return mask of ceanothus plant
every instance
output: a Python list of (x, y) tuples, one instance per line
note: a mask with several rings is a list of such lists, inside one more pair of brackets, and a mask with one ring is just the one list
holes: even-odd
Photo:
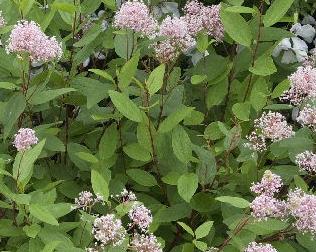
[(0, 168), (0, 251), (18, 251), (163, 252), (241, 252), (301, 252), (316, 251), (316, 197), (315, 192), (316, 158), (315, 142), (316, 120), (316, 89), (315, 18), (316, 6), (313, 0), (200, 0), (179, 1), (151, 0), (0, 0)]

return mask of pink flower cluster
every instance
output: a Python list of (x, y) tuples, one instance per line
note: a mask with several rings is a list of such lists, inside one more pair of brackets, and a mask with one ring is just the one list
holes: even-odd
[(75, 206), (72, 208), (77, 209), (81, 209), (85, 211), (87, 211), (89, 208), (90, 210), (92, 206), (99, 202), (103, 202), (103, 197), (98, 195), (95, 198), (94, 196), (91, 192), (87, 191), (84, 191), (80, 192), (78, 197), (76, 198), (75, 199)]
[(129, 211), (128, 215), (132, 222), (131, 226), (135, 226), (134, 225), (138, 226), (141, 230), (142, 231), (147, 232), (147, 230), (149, 226), (152, 222), (152, 215), (150, 210), (143, 205), (139, 205), (135, 204), (134, 205), (130, 211)]
[(307, 105), (299, 112), (299, 116), (295, 119), (303, 126), (306, 126), (310, 128), (314, 131), (316, 131), (316, 108), (311, 106), (312, 105)]
[(18, 151), (25, 151), (31, 148), (31, 146), (36, 144), (38, 143), (38, 139), (35, 134), (35, 132), (33, 129), (25, 128), (20, 128), (17, 134), (15, 134), (15, 138), (13, 142), (13, 144)]
[(3, 16), (2, 15), (2, 11), (0, 11), (0, 29), (3, 28), (6, 24), (6, 22)]
[(245, 252), (277, 252), (277, 250), (270, 244), (266, 244), (254, 242), (251, 242), (244, 251)]
[(290, 81), (290, 89), (284, 92), (285, 93), (281, 96), (281, 100), (285, 100), (290, 102), (295, 105), (301, 104), (305, 99), (315, 98), (316, 96), (316, 69), (311, 66), (302, 66), (298, 67), (297, 71), (292, 74), (288, 78)]
[(295, 161), (296, 163), (299, 167), (301, 171), (305, 171), (312, 174), (316, 173), (316, 154), (310, 151), (306, 151), (296, 155)]
[(274, 195), (280, 191), (280, 189), (283, 185), (282, 181), (280, 176), (273, 174), (270, 170), (266, 170), (260, 182), (252, 185), (250, 190), (258, 195), (253, 201), (250, 205), (252, 212), (252, 216), (259, 220), (263, 220), (269, 217), (280, 218), (284, 217), (286, 212), (286, 203), (273, 197)]
[(159, 29), (158, 35), (164, 39), (159, 42), (154, 46), (157, 58), (162, 62), (166, 62), (175, 60), (181, 52), (184, 53), (195, 46), (195, 40), (189, 33), (186, 21), (182, 18), (172, 17), (167, 16), (162, 22)]
[(158, 26), (157, 22), (150, 13), (149, 8), (143, 3), (135, 0), (133, 1), (128, 1), (123, 3), (119, 11), (115, 14), (114, 19), (114, 27), (122, 29), (129, 29), (147, 36), (153, 36), (156, 31)]
[(60, 59), (62, 53), (61, 44), (57, 42), (56, 37), (49, 37), (44, 34), (41, 30), (38, 24), (32, 21), (28, 21), (22, 20), (16, 24), (11, 32), (6, 49), (7, 53), (17, 53), (20, 57), (24, 54), (28, 55), (31, 61), (36, 62), (48, 62), (56, 59)]
[(224, 27), (221, 21), (220, 16), (220, 11), (221, 7), (219, 3), (219, 5), (205, 6), (201, 3), (195, 0), (194, 0), (187, 3), (184, 8), (184, 14), (185, 12), (184, 18), (187, 24), (188, 30), (191, 35), (196, 36), (198, 32), (205, 31), (209, 35), (213, 37), (218, 41), (222, 41), (224, 34)]
[(297, 189), (293, 191), (290, 191), (288, 195), (288, 199), (287, 203), (289, 214), (295, 218), (294, 226), (298, 229), (297, 230), (303, 233), (311, 233), (315, 238), (316, 234), (316, 195), (311, 195), (304, 193), (301, 189)]
[(115, 195), (111, 195), (112, 198), (117, 200), (118, 201), (123, 203), (127, 202), (136, 201), (137, 199), (136, 195), (131, 191), (129, 191), (124, 188), (121, 193), (114, 196)]
[(161, 245), (157, 240), (157, 239), (154, 235), (150, 234), (148, 235), (140, 234), (142, 235), (136, 234), (135, 234), (130, 244), (133, 251), (142, 252), (162, 252)]
[(288, 138), (294, 135), (292, 128), (292, 126), (288, 125), (284, 116), (277, 112), (273, 112), (269, 111), (268, 113), (264, 112), (260, 118), (255, 120), (254, 124), (255, 130), (246, 138), (250, 141), (246, 146), (252, 149), (257, 151), (261, 151), (266, 150), (266, 140), (270, 140), (272, 142), (276, 142), (286, 138)]
[(101, 247), (106, 245), (119, 246), (124, 240), (126, 236), (126, 231), (122, 225), (122, 224), (121, 220), (116, 218), (114, 214), (109, 214), (95, 219), (93, 226), (92, 233), (97, 241), (100, 242)]

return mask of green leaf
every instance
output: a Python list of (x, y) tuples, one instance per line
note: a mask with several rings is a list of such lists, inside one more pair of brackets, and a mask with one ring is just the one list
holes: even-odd
[(98, 163), (99, 161), (95, 156), (89, 153), (85, 152), (77, 152), (76, 155), (81, 159), (85, 161), (93, 164), (94, 163)]
[(98, 24), (93, 25), (83, 36), (78, 42), (74, 43), (73, 47), (82, 47), (87, 45), (93, 42), (98, 36), (102, 31), (102, 29), (101, 25), (97, 23)]
[(57, 220), (56, 219), (45, 206), (38, 204), (31, 204), (29, 208), (30, 212), (31, 215), (43, 222), (53, 225), (59, 225)]
[(156, 92), (160, 90), (163, 85), (164, 76), (165, 72), (165, 66), (166, 65), (162, 64), (161, 65), (154, 69), (149, 76), (147, 81), (146, 82), (146, 86), (148, 90), (148, 93), (151, 95), (155, 94)]
[(191, 83), (194, 85), (200, 84), (204, 82), (207, 78), (207, 75), (193, 75), (191, 78)]
[(116, 150), (118, 142), (119, 142), (119, 135), (116, 124), (113, 123), (113, 124), (106, 129), (102, 137), (101, 138), (99, 145), (99, 155), (101, 159), (108, 159), (112, 156), (113, 156)]
[(133, 47), (136, 43), (136, 39), (131, 31), (126, 31), (126, 33), (124, 34), (117, 34), (114, 39), (114, 41), (115, 51), (118, 56), (124, 59), (129, 59), (132, 53), (134, 48)]
[(179, 224), (185, 231), (193, 236), (194, 236), (194, 231), (186, 224), (182, 222), (177, 222), (177, 224)]
[(198, 177), (196, 174), (192, 173), (186, 173), (188, 174), (183, 174), (179, 179), (177, 185), (178, 192), (181, 197), (187, 202), (189, 202), (196, 191), (198, 187)]
[(225, 9), (226, 12), (239, 13), (246, 13), (253, 14), (257, 12), (252, 8), (247, 7), (243, 6), (230, 6)]
[(3, 129), (3, 138), (6, 139), (9, 135), (14, 125), (18, 119), (19, 117), (23, 112), (26, 106), (26, 101), (24, 96), (20, 93), (18, 93), (10, 98), (6, 105), (2, 115), (4, 128)]
[(102, 174), (95, 169), (92, 169), (91, 172), (91, 182), (94, 193), (99, 195), (103, 197), (104, 201), (107, 201), (109, 196), (109, 192), (107, 180), (101, 175)]
[(250, 103), (246, 102), (244, 103), (235, 103), (232, 108), (232, 110), (235, 116), (239, 119), (243, 121), (247, 121), (249, 120), (250, 110)]
[(55, 250), (62, 241), (57, 241), (57, 240), (55, 241), (51, 241), (45, 245), (45, 246), (41, 252), (54, 252)]
[(172, 146), (175, 156), (182, 162), (186, 164), (189, 163), (192, 157), (192, 152), (191, 141), (188, 135), (184, 129), (179, 124), (172, 132)]
[(23, 231), (25, 232), (28, 237), (35, 238), (40, 231), (41, 230), (41, 226), (37, 224), (33, 224), (29, 226), (27, 225), (23, 227)]
[(208, 221), (204, 223), (198, 227), (195, 231), (195, 235), (196, 239), (200, 239), (207, 236), (209, 233), (213, 225), (213, 221)]
[(154, 176), (148, 172), (138, 169), (128, 169), (126, 172), (128, 176), (134, 180), (135, 182), (139, 184), (147, 187), (151, 187), (157, 185), (157, 182)]
[(245, 208), (249, 207), (249, 202), (246, 200), (242, 198), (229, 196), (220, 196), (215, 198), (216, 200), (221, 202), (226, 203), (238, 208)]
[(228, 91), (228, 79), (226, 78), (221, 81), (215, 84), (210, 86), (207, 91), (206, 102), (208, 110), (214, 106), (220, 105), (222, 103), (226, 96)]
[(124, 152), (130, 157), (136, 160), (143, 161), (143, 162), (147, 162), (151, 160), (151, 155), (149, 151), (148, 151), (144, 148), (138, 143), (133, 143), (123, 147)]
[(48, 90), (36, 93), (34, 96), (32, 96), (29, 102), (33, 105), (39, 105), (50, 101), (60, 96), (70, 92), (76, 91), (76, 89), (72, 88), (62, 88), (60, 89), (52, 90)]
[(45, 144), (45, 138), (31, 149), (23, 152), (19, 152), (16, 156), (13, 166), (13, 176), (20, 184), (21, 182), (23, 186), (27, 184), (32, 175), (33, 171), (33, 167), (36, 160), (37, 160), (41, 153)]
[(267, 27), (271, 26), (279, 21), (286, 13), (291, 6), (293, 4), (294, 0), (276, 0), (278, 1), (273, 1), (272, 5), (269, 8), (263, 18), (263, 22), (265, 27)]
[(126, 62), (126, 64), (122, 67), (118, 76), (119, 88), (122, 90), (126, 89), (129, 85), (136, 72), (140, 55), (140, 53), (141, 52), (137, 51), (130, 60)]
[(208, 37), (207, 33), (203, 32), (199, 32), (197, 36), (197, 42), (196, 46), (199, 51), (199, 52), (204, 53), (207, 49), (209, 44)]
[(294, 182), (296, 187), (301, 189), (305, 192), (309, 191), (308, 190), (308, 186), (302, 177), (298, 175), (295, 175), (294, 178)]
[(280, 97), (284, 92), (290, 88), (290, 81), (287, 79), (284, 80), (275, 87), (271, 95), (271, 97), (272, 99)]
[(254, 66), (249, 68), (249, 71), (256, 75), (263, 76), (267, 76), (272, 74), (276, 72), (277, 70), (271, 56), (267, 54), (264, 54), (255, 60)]
[(15, 226), (14, 225), (12, 221), (13, 220), (5, 219), (0, 219), (0, 235), (3, 237), (10, 237), (11, 239), (14, 237), (26, 235), (24, 235), (22, 229)]
[(14, 90), (18, 90), (19, 88), (19, 87), (12, 83), (8, 82), (0, 82), (0, 89)]
[(107, 80), (111, 81), (112, 83), (116, 83), (115, 82), (112, 76), (104, 70), (98, 69), (89, 69), (89, 71), (94, 73), (106, 79)]
[(234, 13), (224, 10), (221, 13), (222, 23), (223, 21), (225, 31), (226, 31), (231, 38), (240, 44), (246, 46), (246, 47), (250, 47), (252, 38), (252, 35), (250, 27), (248, 24), (241, 15), (237, 13)]
[(200, 250), (202, 251), (206, 251), (207, 249), (207, 243), (201, 241), (193, 240), (193, 244)]
[(159, 129), (158, 130), (159, 133), (166, 133), (172, 130), (177, 125), (195, 109), (192, 107), (188, 107), (182, 106), (168, 116), (160, 125)]
[(129, 97), (122, 93), (115, 91), (112, 90), (108, 92), (113, 103), (120, 113), (130, 120), (137, 122), (141, 122), (142, 120), (142, 114), (140, 110), (134, 102), (129, 99)]

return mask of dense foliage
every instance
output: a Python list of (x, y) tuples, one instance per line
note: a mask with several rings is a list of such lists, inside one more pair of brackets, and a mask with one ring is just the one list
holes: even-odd
[(181, 1), (168, 2), (161, 0), (145, 1), (95, 0), (0, 0), (0, 245), (1, 251), (83, 251), (192, 252), (196, 251), (255, 252), (299, 252), (316, 251), (316, 197), (314, 193), (316, 169), (315, 135), (316, 129), (316, 22), (314, 18), (316, 7), (315, 0), (229, 0)]

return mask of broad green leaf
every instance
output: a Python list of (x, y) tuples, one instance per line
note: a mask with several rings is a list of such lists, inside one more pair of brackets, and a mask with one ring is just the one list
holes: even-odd
[(89, 69), (89, 71), (94, 73), (114, 83), (115, 83), (115, 82), (112, 76), (104, 70), (96, 69)]
[(12, 83), (8, 82), (0, 82), (0, 89), (14, 90), (18, 90), (19, 88), (19, 87)]
[(45, 103), (50, 101), (60, 96), (70, 92), (77, 91), (73, 88), (62, 88), (60, 89), (52, 90), (48, 90), (40, 92), (37, 93), (32, 96), (29, 102), (33, 105), (37, 105)]
[(133, 159), (145, 162), (147, 162), (151, 160), (151, 156), (150, 152), (143, 147), (138, 143), (133, 143), (123, 147), (123, 149), (126, 154)]
[(261, 56), (255, 61), (254, 66), (249, 68), (249, 71), (256, 75), (263, 76), (267, 76), (272, 74), (276, 72), (277, 70), (271, 56), (267, 54), (264, 54)]
[(271, 95), (271, 98), (277, 98), (281, 96), (284, 92), (290, 88), (290, 81), (287, 79), (285, 79), (285, 80), (278, 84), (274, 89)]
[(55, 250), (61, 242), (62, 241), (55, 240), (57, 241), (51, 241), (45, 245), (45, 246), (41, 252), (54, 252)]
[(91, 172), (91, 182), (94, 193), (99, 195), (103, 197), (104, 201), (107, 201), (109, 196), (109, 192), (107, 180), (101, 175), (102, 174), (95, 169), (92, 169)]
[(208, 221), (204, 223), (198, 227), (195, 231), (195, 235), (196, 239), (200, 239), (206, 237), (209, 233), (213, 225), (213, 221)]
[(245, 208), (249, 207), (249, 202), (246, 200), (242, 198), (230, 196), (220, 196), (215, 198), (216, 200), (221, 202), (226, 203), (238, 208)]
[(100, 161), (93, 155), (89, 153), (85, 152), (77, 152), (76, 155), (81, 159), (88, 162), (94, 164), (92, 163), (96, 163)]
[(22, 228), (17, 227), (13, 224), (12, 220), (6, 219), (0, 219), (0, 235), (3, 237), (8, 237), (12, 238), (13, 237), (22, 236), (24, 235), (22, 229)]
[(9, 135), (14, 125), (15, 124), (19, 117), (23, 112), (26, 106), (26, 101), (24, 95), (20, 93), (11, 97), (6, 104), (5, 108), (1, 117), (4, 121), (3, 122), (4, 127), (3, 130), (3, 138), (6, 139)]
[(225, 30), (231, 38), (240, 44), (246, 46), (246, 47), (250, 47), (252, 38), (252, 35), (250, 27), (248, 24), (240, 14), (231, 12), (224, 10), (221, 13), (222, 22), (223, 22)]
[(181, 106), (181, 107), (168, 116), (160, 125), (159, 129), (158, 130), (159, 133), (165, 133), (170, 131), (194, 110), (194, 108), (193, 107), (189, 107)]
[(189, 216), (191, 212), (191, 209), (186, 202), (181, 204), (175, 204), (169, 207), (164, 206), (158, 210), (158, 211), (154, 216), (154, 221), (160, 223), (169, 223), (173, 221), (177, 221), (178, 220)]
[(57, 220), (56, 219), (45, 206), (38, 204), (31, 204), (29, 208), (30, 214), (41, 221), (52, 225), (59, 225)]
[(196, 174), (192, 173), (186, 173), (188, 174), (183, 174), (179, 179), (177, 185), (178, 192), (181, 197), (187, 202), (189, 202), (196, 191), (198, 187), (198, 177)]
[(193, 110), (189, 116), (185, 117), (183, 124), (186, 125), (201, 125), (204, 120), (205, 115), (201, 112), (199, 111)]
[(109, 94), (113, 103), (120, 113), (130, 120), (137, 122), (141, 122), (142, 120), (142, 114), (140, 110), (136, 104), (132, 101), (129, 98), (129, 97), (122, 93), (120, 93), (116, 91), (111, 90), (110, 92), (109, 90)]
[(294, 182), (296, 187), (301, 189), (305, 192), (309, 191), (308, 190), (308, 186), (302, 177), (298, 175), (295, 175), (294, 178)]
[(97, 23), (87, 31), (79, 41), (75, 43), (74, 44), (75, 47), (82, 47), (87, 45), (93, 42), (102, 31), (102, 29), (101, 25)]
[(205, 75), (193, 75), (191, 78), (191, 83), (194, 85), (200, 84), (204, 82), (207, 78), (207, 76)]
[(156, 92), (160, 90), (160, 89), (163, 85), (165, 70), (165, 66), (166, 65), (162, 64), (161, 65), (154, 69), (149, 76), (146, 82), (146, 86), (148, 90), (148, 93), (151, 95), (155, 94)]
[(257, 13), (255, 12), (257, 11), (252, 8), (247, 7), (243, 6), (230, 6), (225, 9), (226, 12), (239, 13), (248, 13), (252, 14)]
[(193, 236), (194, 236), (194, 231), (186, 224), (182, 222), (177, 222), (177, 224), (179, 224), (185, 231)]
[(35, 238), (40, 231), (41, 230), (41, 226), (37, 224), (33, 224), (29, 226), (27, 225), (26, 224), (23, 228), (24, 233), (25, 232), (28, 237)]
[(250, 103), (246, 102), (244, 103), (235, 103), (232, 108), (232, 110), (235, 116), (239, 119), (243, 121), (247, 121), (249, 120), (250, 110)]
[(23, 16), (26, 17), (31, 9), (32, 9), (32, 7), (35, 2), (35, 0), (21, 0), (20, 3), (21, 14), (22, 12), (23, 14)]
[(36, 160), (37, 160), (41, 153), (45, 144), (45, 138), (31, 149), (23, 152), (19, 152), (16, 156), (13, 166), (13, 177), (20, 183), (22, 183), (23, 187), (27, 184), (32, 175), (33, 171), (33, 167)]
[(130, 60), (126, 62), (124, 66), (122, 67), (118, 76), (118, 84), (120, 89), (122, 90), (126, 89), (129, 85), (136, 72), (140, 55), (140, 51), (136, 52)]
[(188, 135), (184, 129), (179, 124), (172, 132), (172, 146), (175, 156), (182, 162), (186, 164), (190, 162), (192, 156), (192, 152), (191, 141)]
[(274, 0), (264, 16), (263, 19), (264, 26), (267, 27), (271, 26), (279, 21), (286, 13), (291, 6), (293, 4), (294, 0)]
[(130, 31), (128, 31), (124, 34), (117, 34), (114, 39), (114, 41), (115, 51), (118, 56), (124, 59), (128, 59), (130, 58), (134, 48), (136, 41), (134, 34)]
[(208, 34), (204, 32), (199, 32), (197, 36), (197, 40), (196, 47), (197, 48), (199, 52), (204, 53), (207, 49), (209, 45), (208, 36)]
[(225, 79), (215, 84), (210, 86), (207, 91), (206, 102), (208, 110), (214, 106), (220, 105), (222, 103), (226, 96), (228, 91), (228, 80), (226, 77)]
[(113, 123), (113, 124), (106, 129), (102, 137), (101, 138), (99, 145), (99, 155), (101, 159), (108, 159), (112, 156), (113, 156), (116, 150), (119, 139), (119, 135), (116, 124)]
[(193, 240), (193, 244), (200, 250), (202, 251), (206, 251), (207, 249), (207, 243), (201, 241), (195, 240)]
[(137, 169), (128, 169), (126, 172), (128, 176), (132, 179), (137, 183), (144, 186), (149, 187), (157, 185), (157, 182), (154, 176), (148, 172), (143, 170)]

